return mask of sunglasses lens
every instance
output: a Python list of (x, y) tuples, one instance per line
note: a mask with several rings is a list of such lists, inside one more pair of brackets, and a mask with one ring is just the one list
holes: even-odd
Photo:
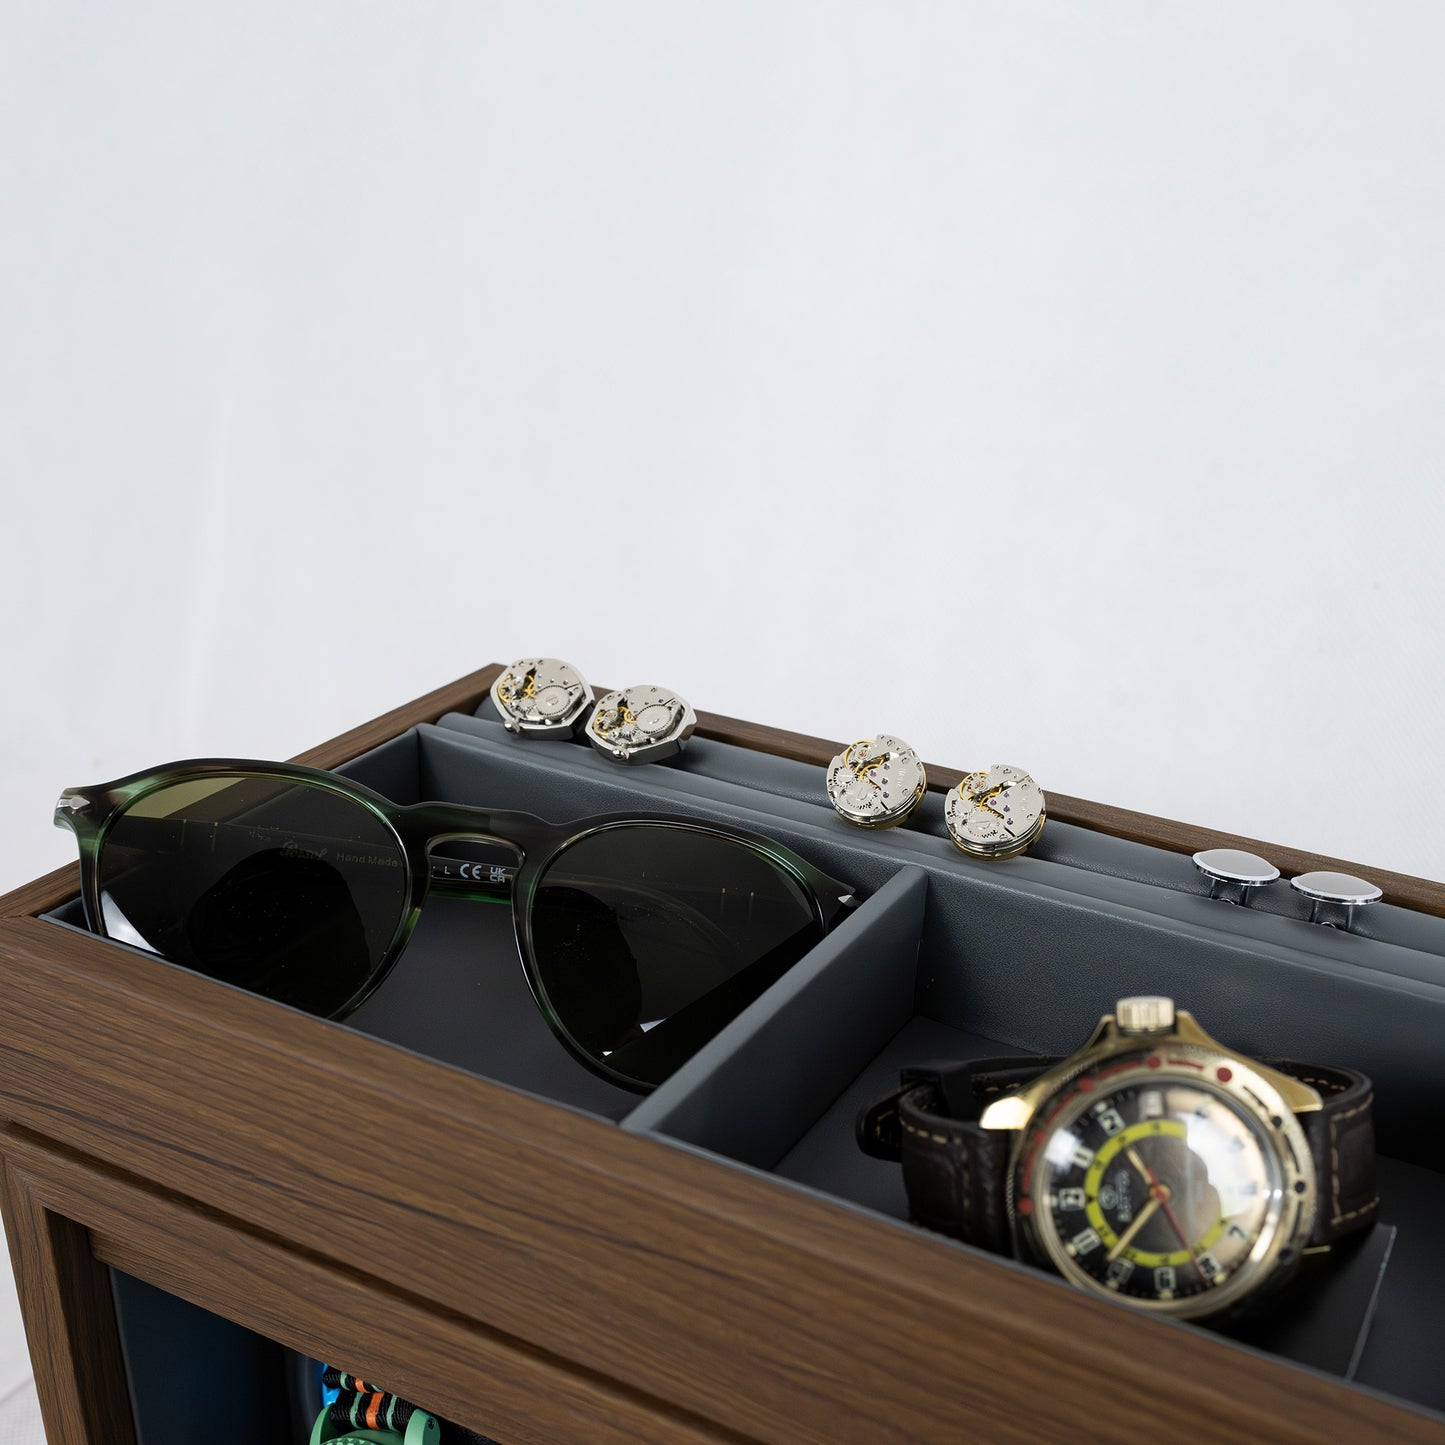
[(638, 1087), (657, 1085), (755, 999), (818, 941), (824, 931), (805, 887), (777, 863), (737, 840), (664, 823), (607, 827), (572, 844), (554, 859), (537, 886), (530, 912), (532, 956), (541, 989), (556, 1022), (584, 1052)]
[(159, 787), (136, 800), (105, 832), (95, 880), (107, 935), (152, 951), (175, 963), (313, 1013), (334, 1014), (356, 999), (369, 985), (406, 911), (407, 881), (403, 853), (391, 829), (364, 804), (320, 786), (276, 777), (216, 774)]

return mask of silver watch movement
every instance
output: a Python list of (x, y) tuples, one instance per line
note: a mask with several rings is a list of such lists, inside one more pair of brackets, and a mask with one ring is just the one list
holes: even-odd
[(525, 658), (512, 663), (493, 683), (490, 696), (506, 728), (521, 736), (574, 736), (595, 696), (589, 685), (571, 664), (556, 658)]
[(1045, 821), (1045, 796), (1030, 774), (1012, 765), (995, 764), (988, 769), (965, 774), (958, 787), (949, 792), (945, 806), (945, 819), (951, 839), (963, 851), (975, 857), (991, 859), (1008, 858), (1026, 850), (1039, 836)]
[(847, 823), (866, 828), (887, 828), (903, 823), (923, 799), (926, 791), (926, 773), (916, 751), (902, 739), (882, 734), (855, 742), (831, 760), (827, 772), (827, 794), (834, 809)]
[(679, 753), (696, 726), (696, 715), (690, 704), (676, 692), (653, 685), (637, 685), (623, 690), (608, 693), (599, 700), (587, 724), (586, 737), (592, 745), (612, 760), (628, 764), (656, 761)]

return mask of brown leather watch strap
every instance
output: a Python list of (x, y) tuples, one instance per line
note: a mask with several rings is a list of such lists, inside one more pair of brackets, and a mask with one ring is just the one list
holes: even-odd
[(1267, 1060), (1266, 1064), (1311, 1086), (1320, 1094), (1323, 1108), (1296, 1114), (1313, 1154), (1319, 1191), (1314, 1227), (1308, 1245), (1327, 1245), (1374, 1222), (1380, 1205), (1376, 1181), (1376, 1155), (1372, 1114), (1373, 1090), (1370, 1080), (1353, 1069), (1315, 1065), (1289, 1060)]
[[(981, 1129), (977, 1119), (991, 1100), (1020, 1088), (1060, 1060), (1035, 1056), (920, 1066), (902, 1071), (900, 1087), (861, 1113), (856, 1127), (859, 1146), (874, 1157), (901, 1160), (911, 1217), (917, 1223), (1002, 1254), (1012, 1254), (1012, 1237), (1006, 1207), (1007, 1172), (1014, 1133)], [(1378, 1209), (1370, 1080), (1353, 1069), (1268, 1059), (1265, 1064), (1311, 1085), (1321, 1096), (1323, 1107), (1296, 1115), (1310, 1146), (1320, 1195), (1310, 1246), (1327, 1245), (1374, 1222)]]
[(1003, 1255), (1013, 1251), (1005, 1198), (1012, 1134), (981, 1128), (976, 1120), (990, 1101), (1023, 1086), (1059, 1060), (1034, 1056), (915, 1067), (901, 1072), (901, 1087), (860, 1114), (856, 1131), (860, 1147), (876, 1157), (901, 1160), (912, 1220)]

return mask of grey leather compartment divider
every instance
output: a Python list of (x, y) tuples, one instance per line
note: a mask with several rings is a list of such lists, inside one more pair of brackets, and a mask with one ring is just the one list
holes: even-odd
[[(843, 825), (823, 800), (819, 769), (701, 738), (670, 764), (624, 769), (580, 747), (520, 742), (483, 718), (446, 718), (443, 727), (502, 757), (499, 766), (546, 812), (557, 785), (524, 782), (544, 772), (566, 774), (579, 812), (634, 803), (728, 818), (785, 838), (828, 869), (873, 888), (879, 915), (868, 949), (821, 949), (621, 1120), (623, 1126), (909, 1226), (900, 1169), (864, 1155), (853, 1140), (857, 1111), (893, 1088), (903, 1064), (1024, 1052), (1063, 1053), (1077, 1046), (1121, 995), (1169, 992), (1223, 1042), (1250, 1053), (1352, 1063), (1376, 1079), (1381, 1143), (1384, 1220), (1373, 1239), (1399, 1228), (1362, 1349), (1360, 1301), (1341, 1304), (1355, 1380), (1432, 1409), (1445, 1409), (1445, 1381), (1434, 1360), (1435, 1321), (1445, 1283), (1445, 1238), (1437, 1227), (1445, 1202), (1435, 1123), (1445, 1099), (1445, 921), (1381, 905), (1370, 916), (1371, 937), (1310, 925), (1287, 888), (1272, 910), (1246, 909), (1208, 898), (1187, 857), (1054, 824), (1030, 855), (995, 865), (964, 858), (944, 837), (938, 798), (907, 828), (872, 834)], [(1268, 1323), (1254, 1329), (1252, 1348), (1271, 1342)], [(1282, 1333), (1276, 1347), (1291, 1358), (1315, 1362), (1287, 1346)]]
[(869, 900), (875, 910), (866, 947), (848, 946), (836, 933), (787, 974), (768, 995), (673, 1074), (622, 1121), (625, 1128), (687, 1139), (735, 1160), (770, 1170), (798, 1141), (800, 1120), (817, 1121), (850, 1083), (857, 1061), (884, 1046), (897, 1021), (912, 1014), (914, 966), (926, 895), (927, 875), (912, 866), (901, 869)]
[(1187, 857), (1051, 822), (1030, 854), (995, 865), (963, 857), (945, 837), (937, 795), (906, 828), (871, 833), (842, 824), (825, 802), (819, 768), (701, 738), (670, 763), (625, 769), (582, 747), (519, 741), (485, 718), (447, 717), (441, 727), (488, 753), (540, 811), (574, 802), (573, 813), (635, 804), (725, 817), (786, 840), (838, 876), (857, 880), (881, 906), (872, 949), (818, 952), (620, 1121), (622, 1125), (910, 1226), (899, 1169), (861, 1154), (853, 1138), (857, 1110), (894, 1087), (900, 1066), (921, 1061), (1069, 1051), (1127, 993), (1170, 993), (1223, 1042), (1249, 1053), (1353, 1064), (1376, 1082), (1380, 1162), (1385, 1222), (1400, 1227), (1355, 1378), (1430, 1408), (1445, 1409), (1445, 1382), (1426, 1348), (1445, 1283), (1445, 1238), (1433, 1224), (1445, 1204), (1436, 1125), (1445, 1094), (1445, 920), (1379, 904), (1362, 921), (1369, 931), (1348, 934), (1311, 924), (1287, 883), (1271, 884), (1265, 907), (1245, 908), (1211, 899)]
[[(560, 818), (633, 806), (696, 812), (774, 834), (831, 872), (873, 892), (903, 867), (919, 868), (928, 880), (910, 1012), (894, 1014), (874, 1053), (914, 1015), (985, 1040), (994, 1051), (1062, 1053), (1075, 1047), (1119, 997), (1135, 993), (1169, 993), (1222, 1041), (1250, 1053), (1353, 1064), (1377, 1082), (1381, 1147), (1407, 1160), (1433, 1148), (1434, 1121), (1445, 1114), (1445, 920), (1377, 904), (1374, 938), (1211, 899), (1186, 857), (1052, 823), (1044, 829), (1065, 832), (1067, 853), (1090, 857), (1091, 869), (1036, 853), (992, 864), (963, 856), (944, 835), (938, 798), (927, 801), (940, 815), (881, 832), (843, 824), (826, 802), (819, 768), (707, 739), (695, 739), (681, 756), (667, 763), (630, 767), (614, 764), (585, 745), (518, 739), (487, 718), (451, 715), (420, 731), (427, 758), (487, 755), (487, 785), (530, 800), (529, 809)], [(870, 1057), (838, 1038), (838, 1092), (862, 1070)], [(663, 1119), (662, 1104), (690, 1079), (702, 1090), (714, 1086), (691, 1066), (643, 1116)], [(827, 1034), (832, 1025), (826, 1012), (799, 1021)], [(722, 1117), (699, 1103), (675, 1117)], [(799, 1139), (815, 1120), (801, 1112), (794, 1121)], [(1129, 862), (1131, 877), (1103, 871)], [(710, 1148), (708, 1139), (686, 1130), (682, 1136)]]
[[(1197, 916), (1210, 927), (1227, 926), (1220, 902), (1206, 898), (1207, 890), (1188, 855), (1051, 820), (1025, 858), (1011, 860), (1010, 866), (1049, 864), (1068, 870), (1072, 890), (1089, 892), (1089, 874), (1099, 875), (1098, 896), (1105, 901), (1123, 897), (1105, 879), (1153, 885), (1152, 907), (1169, 911), (1167, 893), (1178, 893), (1177, 917)], [(826, 802), (820, 767), (703, 738), (694, 738), (682, 754), (650, 768), (615, 769), (635, 773), (652, 772), (672, 781), (664, 785), (686, 790), (692, 778), (746, 784), (755, 805), (766, 810), (774, 799), (790, 799), (825, 819), (833, 828), (843, 828)], [(1445, 919), (1386, 905), (1359, 910), (1350, 938), (1322, 928), (1308, 946), (1352, 963), (1361, 963), (1360, 937), (1445, 959)], [(995, 866), (964, 859), (945, 836), (943, 795), (932, 791), (906, 827), (872, 833), (876, 846), (887, 855), (916, 852), (924, 857), (977, 868)], [(1239, 909), (1245, 933), (1269, 932), (1269, 916), (1292, 921), (1308, 919), (1311, 905), (1282, 879), (1254, 892), (1249, 909)], [(488, 700), (474, 718), (456, 714), (443, 719), (444, 725), (482, 736), (514, 740), (495, 720), (495, 712)], [(1299, 935), (1291, 927), (1274, 934), (1284, 942)], [(592, 749), (579, 739), (572, 747), (590, 756)], [(1388, 963), (1366, 959), (1363, 966), (1389, 967)], [(561, 743), (536, 744), (555, 752)], [(1445, 966), (1437, 979), (1445, 982)]]

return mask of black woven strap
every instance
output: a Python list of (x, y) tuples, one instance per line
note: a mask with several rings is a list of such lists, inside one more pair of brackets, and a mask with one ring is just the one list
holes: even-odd
[(374, 1388), (359, 1378), (333, 1367), (327, 1367), (323, 1376), (323, 1387), (340, 1392), (328, 1410), (330, 1423), (335, 1429), (384, 1429), (402, 1433), (415, 1412), (416, 1407), (394, 1395)]
[[(323, 1386), (340, 1392), (328, 1411), (329, 1423), (333, 1429), (345, 1430), (364, 1429), (393, 1431), (402, 1435), (418, 1407), (395, 1395), (379, 1390), (355, 1376), (328, 1365), (323, 1374)], [(443, 1445), (498, 1445), (491, 1437), (438, 1420)]]

